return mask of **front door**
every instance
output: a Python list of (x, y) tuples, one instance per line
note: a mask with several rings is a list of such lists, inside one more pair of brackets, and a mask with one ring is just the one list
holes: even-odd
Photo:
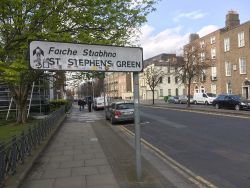
[(245, 86), (247, 87), (243, 87), (243, 97), (246, 97), (244, 98), (249, 99), (249, 86)]

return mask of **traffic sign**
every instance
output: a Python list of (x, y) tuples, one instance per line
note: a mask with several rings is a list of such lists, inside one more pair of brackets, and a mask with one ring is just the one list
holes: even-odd
[(117, 72), (138, 72), (142, 71), (143, 67), (143, 57), (142, 48), (136, 47), (125, 47), (115, 46), (95, 45), (82, 44), (68, 43), (55, 42), (41, 41), (32, 41), (29, 46), (30, 54), (30, 64), (31, 68), (35, 69), (46, 70), (55, 70), (78, 71), (94, 71)]

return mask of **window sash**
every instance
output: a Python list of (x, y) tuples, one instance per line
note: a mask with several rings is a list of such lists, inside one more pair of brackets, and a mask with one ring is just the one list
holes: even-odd
[(163, 89), (160, 89), (160, 96), (163, 96)]
[(210, 39), (210, 43), (213, 44), (215, 43), (215, 36), (212, 36)]
[(216, 50), (217, 49), (213, 48), (211, 50), (211, 55), (212, 59), (215, 59), (216, 57)]
[(232, 68), (231, 66), (231, 62), (226, 61), (225, 64), (225, 68), (226, 76), (231, 76), (231, 72)]
[(240, 74), (246, 74), (246, 59), (242, 57), (240, 58), (239, 59), (239, 64)]
[(217, 68), (215, 67), (211, 67), (211, 75), (214, 77), (218, 76), (217, 75)]
[(232, 84), (231, 83), (228, 83), (226, 84), (227, 94), (232, 94)]
[(245, 46), (244, 39), (244, 32), (240, 32), (239, 34), (238, 32), (238, 47), (241, 47)]
[(224, 51), (226, 52), (230, 50), (230, 42), (229, 38), (225, 38), (224, 41)]

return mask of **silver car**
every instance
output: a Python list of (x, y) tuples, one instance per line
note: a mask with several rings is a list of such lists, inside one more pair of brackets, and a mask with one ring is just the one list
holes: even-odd
[(132, 102), (126, 101), (122, 101), (120, 102), (114, 102), (106, 108), (106, 119), (111, 121), (112, 124), (114, 124), (118, 122), (133, 121), (134, 121), (134, 103)]

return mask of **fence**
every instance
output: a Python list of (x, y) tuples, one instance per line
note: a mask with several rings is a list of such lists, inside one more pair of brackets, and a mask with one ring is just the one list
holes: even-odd
[(65, 107), (63, 107), (58, 110), (54, 112), (44, 119), (38, 122), (33, 128), (29, 128), (28, 131), (23, 131), (21, 135), (19, 136), (13, 136), (13, 137), (9, 142), (5, 143), (0, 143), (0, 188), (4, 187), (4, 183), (7, 177), (11, 175), (15, 175), (18, 166), (24, 163), (25, 158), (27, 158), (31, 153), (32, 149), (36, 148), (47, 136), (55, 126), (60, 118), (61, 117), (65, 114)]

